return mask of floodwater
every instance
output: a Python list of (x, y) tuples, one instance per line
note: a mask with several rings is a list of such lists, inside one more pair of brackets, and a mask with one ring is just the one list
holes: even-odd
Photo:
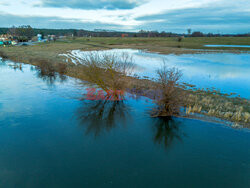
[[(154, 78), (157, 76), (156, 71), (158, 69), (163, 65), (163, 61), (169, 67), (175, 67), (181, 70), (183, 74), (182, 81), (191, 84), (193, 84), (199, 88), (215, 88), (223, 93), (235, 93), (240, 96), (246, 98), (250, 99), (250, 54), (237, 54), (227, 53), (203, 54), (165, 55), (154, 53), (150, 53), (143, 51), (139, 50), (127, 49), (116, 49), (112, 50), (99, 51), (96, 53), (105, 54), (117, 54), (118, 56), (124, 53), (128, 54), (133, 57), (133, 62), (137, 65), (137, 69), (133, 72), (142, 77), (145, 76), (150, 78)], [(74, 57), (81, 61), (84, 56), (89, 53), (77, 50), (71, 52), (69, 58)]]
[(206, 47), (233, 47), (246, 48), (250, 48), (250, 45), (203, 45)]
[(28, 65), (16, 65), (10, 62), (0, 63), (0, 187), (121, 187), (174, 187), (179, 188), (183, 187), (224, 188), (237, 187), (250, 188), (250, 131), (245, 129), (234, 129), (220, 124), (177, 118), (170, 120), (151, 118), (148, 113), (152, 104), (144, 98), (137, 99), (129, 98), (124, 101), (116, 102), (92, 101), (80, 100), (87, 85), (80, 85), (78, 80), (66, 77), (43, 75), (32, 66)]

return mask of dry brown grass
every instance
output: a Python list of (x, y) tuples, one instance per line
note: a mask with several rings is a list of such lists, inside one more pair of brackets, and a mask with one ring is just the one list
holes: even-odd
[(2, 51), (0, 51), (0, 57), (4, 59), (7, 59), (8, 57), (6, 53)]
[(237, 97), (228, 97), (221, 95), (217, 93), (212, 94), (205, 91), (198, 90), (200, 91), (189, 91), (187, 97), (186, 112), (187, 114), (194, 113), (201, 113), (210, 116), (212, 116), (231, 121), (240, 123), (246, 126), (250, 126), (250, 118), (249, 114), (250, 110), (250, 102), (249, 100)]

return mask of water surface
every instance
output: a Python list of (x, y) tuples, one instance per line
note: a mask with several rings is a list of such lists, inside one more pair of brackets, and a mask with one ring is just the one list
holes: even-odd
[(203, 45), (206, 47), (233, 47), (246, 48), (250, 48), (250, 45)]
[(250, 187), (250, 131), (243, 129), (237, 130), (218, 124), (178, 118), (168, 121), (161, 119), (150, 118), (148, 111), (153, 105), (144, 98), (136, 99), (129, 98), (125, 101), (117, 103), (106, 103), (102, 101), (83, 101), (78, 99), (86, 86), (79, 86), (79, 81), (71, 78), (59, 77), (49, 77), (41, 74), (31, 65), (16, 66), (12, 63), (0, 63), (0, 187), (133, 187), (222, 187), (237, 187), (246, 188)]
[[(234, 54), (230, 53), (202, 54), (166, 55), (144, 52), (146, 51), (127, 49), (116, 49), (112, 50), (108, 50), (95, 52), (102, 54), (117, 54), (118, 56), (124, 53), (126, 53), (132, 56), (134, 63), (138, 66), (134, 73), (142, 77), (147, 76), (145, 77), (153, 78), (157, 77), (156, 70), (162, 67), (164, 61), (168, 67), (176, 67), (181, 70), (183, 74), (182, 81), (187, 83), (196, 85), (199, 88), (215, 88), (220, 91), (224, 93), (236, 93), (246, 98), (250, 98), (250, 54)], [(79, 61), (90, 52), (85, 52), (77, 50), (71, 52), (71, 56), (76, 57)]]

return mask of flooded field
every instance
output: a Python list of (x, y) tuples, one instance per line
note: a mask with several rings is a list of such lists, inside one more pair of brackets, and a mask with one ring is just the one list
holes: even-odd
[[(246, 129), (234, 129), (218, 124), (200, 121), (177, 118), (170, 120), (151, 118), (148, 112), (153, 104), (145, 98), (136, 99), (128, 98), (124, 101), (104, 103), (103, 101), (90, 101), (82, 100), (82, 94), (89, 85), (72, 78), (57, 75), (49, 76), (43, 75), (33, 66), (0, 61), (0, 187), (209, 187), (240, 187), (245, 188), (250, 187), (250, 132)], [(147, 53), (135, 50), (128, 50), (134, 55), (134, 59), (138, 66), (137, 74), (154, 77), (155, 69), (160, 65), (163, 56), (171, 67), (177, 65), (183, 70), (185, 78), (201, 87), (212, 84), (226, 91), (237, 92), (244, 96), (249, 98), (249, 64), (247, 64), (250, 55), (238, 55), (226, 54), (222, 56), (216, 54), (169, 56)]]
[[(156, 70), (162, 66), (163, 60), (168, 67), (176, 67), (183, 72), (183, 77), (182, 81), (195, 85), (199, 88), (211, 88), (213, 87), (222, 92), (227, 93), (236, 93), (242, 97), (246, 98), (250, 97), (250, 76), (250, 54), (232, 54), (228, 53), (204, 54), (196, 54), (174, 55), (165, 55), (154, 53), (150, 53), (143, 51), (139, 50), (125, 49), (113, 49), (115, 50), (97, 51), (92, 51), (92, 53), (107, 54), (117, 54), (118, 56), (124, 53), (131, 55), (135, 64), (137, 65), (137, 69), (134, 73), (142, 77), (147, 77), (152, 78), (156, 77)], [(86, 52), (76, 50), (64, 55), (73, 60), (74, 63), (79, 63), (84, 56), (91, 52)]]
[(231, 47), (244, 48), (250, 48), (250, 45), (203, 45), (206, 47), (226, 47), (233, 48)]

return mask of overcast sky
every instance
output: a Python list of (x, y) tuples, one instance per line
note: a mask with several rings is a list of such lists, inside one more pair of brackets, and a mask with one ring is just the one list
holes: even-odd
[(0, 27), (9, 27), (13, 25), (30, 25), (36, 28), (69, 28), (93, 30), (94, 29), (120, 30), (127, 31), (149, 30), (168, 31), (181, 33), (186, 32), (189, 27), (194, 31), (210, 32), (217, 33), (250, 33), (250, 0), (0, 0)]

